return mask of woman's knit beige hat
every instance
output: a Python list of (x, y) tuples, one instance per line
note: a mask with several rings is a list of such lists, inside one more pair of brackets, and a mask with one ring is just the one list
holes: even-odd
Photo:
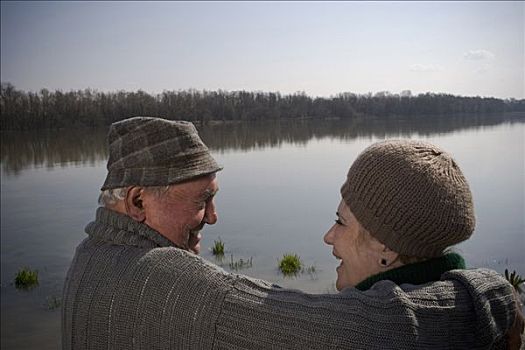
[(352, 165), (348, 173), (347, 180), (341, 189), (343, 199), (362, 226), (381, 242), (398, 253), (411, 256), (430, 257), (441, 255), (444, 249), (467, 239), (471, 236), (475, 226), (475, 220), (472, 196), (468, 184), (459, 167), (450, 154), (429, 143), (409, 140), (395, 140), (376, 143), (364, 150)]

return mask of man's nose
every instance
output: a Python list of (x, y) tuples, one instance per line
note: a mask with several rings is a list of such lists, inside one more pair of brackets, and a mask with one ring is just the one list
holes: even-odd
[(214, 203), (212, 199), (211, 201), (207, 203), (206, 208), (204, 219), (205, 223), (211, 225), (215, 224), (217, 222), (218, 216), (216, 212), (215, 204)]

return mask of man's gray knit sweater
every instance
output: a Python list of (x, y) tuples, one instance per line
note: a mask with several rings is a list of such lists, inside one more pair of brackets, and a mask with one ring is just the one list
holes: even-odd
[(314, 295), (288, 289), (273, 288), (266, 282), (227, 272), (195, 255), (175, 247), (156, 231), (124, 215), (99, 207), (96, 220), (86, 227), (89, 237), (78, 247), (65, 282), (62, 319), (63, 349), (348, 349), (484, 349), (501, 348), (504, 344), (503, 335), (513, 322), (515, 310), (511, 286), (497, 274), (488, 270), (455, 270), (444, 274), (441, 281), (419, 286), (395, 284), (389, 281), (380, 281), (365, 293), (352, 287), (338, 294)]

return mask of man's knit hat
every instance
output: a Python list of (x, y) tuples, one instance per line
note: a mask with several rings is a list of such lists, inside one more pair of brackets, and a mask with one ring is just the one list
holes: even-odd
[(213, 158), (206, 146), (199, 137), (196, 129), (192, 123), (184, 121), (172, 121), (159, 118), (145, 117), (134, 117), (114, 123), (110, 126), (108, 137), (109, 148), (108, 173), (101, 190), (137, 185), (144, 186), (162, 186), (185, 181), (200, 176), (217, 172), (222, 169)]
[(376, 143), (364, 150), (352, 165), (348, 173), (347, 180), (341, 189), (343, 199), (362, 226), (373, 236), (395, 252), (406, 255), (430, 258), (442, 254), (444, 249), (467, 239), (471, 236), (475, 226), (475, 220), (472, 196), (467, 182), (460, 169), (450, 154), (429, 143), (409, 140), (396, 140)]

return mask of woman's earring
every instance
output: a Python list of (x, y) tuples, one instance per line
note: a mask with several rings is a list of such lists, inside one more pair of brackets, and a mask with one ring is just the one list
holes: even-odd
[(388, 265), (388, 261), (385, 259), (381, 259), (381, 260), (380, 264), (384, 267), (386, 267)]

